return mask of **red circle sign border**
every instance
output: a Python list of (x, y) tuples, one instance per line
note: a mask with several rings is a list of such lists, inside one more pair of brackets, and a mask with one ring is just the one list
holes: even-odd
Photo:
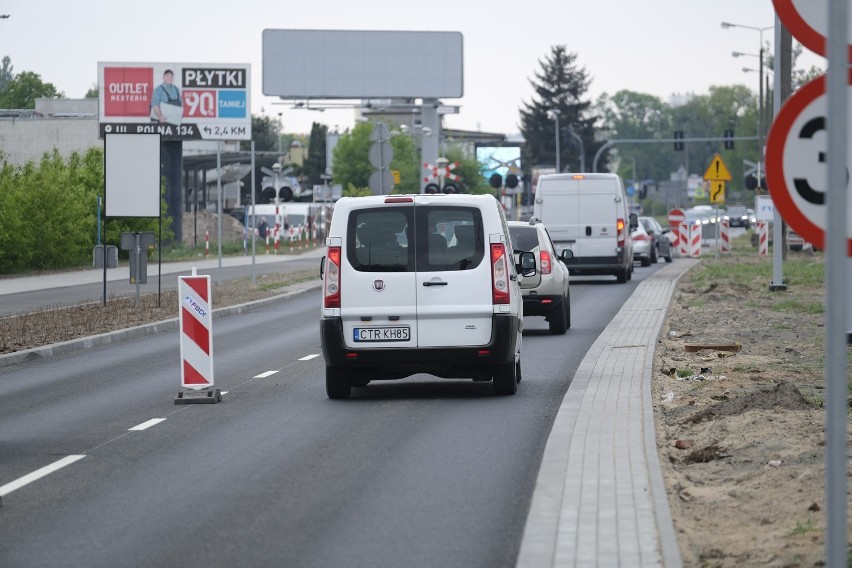
[[(783, 24), (800, 43), (812, 51), (824, 57), (827, 57), (827, 37), (815, 29), (803, 18), (796, 8), (792, 0), (772, 0), (777, 14)], [(849, 61), (852, 62), (852, 45), (848, 45), (848, 52)]]
[(672, 217), (676, 212), (678, 213), (680, 218), (679, 221), (681, 221), (685, 220), (685, 212), (681, 209), (677, 208), (669, 211), (667, 217), (667, 219), (672, 227), (674, 224), (672, 221)]
[[(795, 231), (819, 249), (825, 250), (825, 229), (812, 222), (801, 212), (792, 198), (784, 177), (783, 151), (794, 122), (807, 106), (821, 96), (826, 95), (826, 80), (824, 75), (812, 80), (800, 88), (784, 103), (774, 121), (768, 135), (766, 148), (767, 182), (774, 206)], [(852, 257), (852, 238), (847, 238), (847, 256)], [(850, 70), (848, 83), (852, 84), (852, 70)]]

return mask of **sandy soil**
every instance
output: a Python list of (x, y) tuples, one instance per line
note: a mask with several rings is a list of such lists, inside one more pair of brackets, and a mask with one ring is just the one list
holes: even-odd
[[(678, 284), (656, 351), (653, 396), (660, 459), (684, 566), (822, 566), (825, 560), (825, 433), (823, 343), (824, 314), (800, 309), (778, 310), (779, 306), (793, 299), (798, 307), (823, 303), (822, 286), (790, 286), (786, 292), (769, 292), (767, 280), (744, 284), (721, 279), (697, 289), (693, 269)], [(687, 353), (686, 345), (721, 342), (740, 344), (739, 352), (708, 349)], [(716, 260), (721, 263), (768, 262), (755, 256)], [(823, 262), (818, 253), (808, 261)]]

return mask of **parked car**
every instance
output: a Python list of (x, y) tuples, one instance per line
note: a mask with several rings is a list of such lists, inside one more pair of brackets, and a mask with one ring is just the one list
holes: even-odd
[(652, 245), (652, 262), (656, 262), (659, 257), (664, 258), (667, 263), (672, 262), (673, 258), (673, 243), (671, 237), (671, 229), (667, 227), (665, 228), (653, 217), (648, 217), (644, 216), (638, 218), (639, 222), (645, 229), (651, 239)]
[(421, 372), (444, 378), (470, 378), (476, 381), (492, 381), (495, 394), (514, 395), (521, 376), (521, 352), (524, 309), (518, 279), (536, 275), (535, 255), (530, 252), (519, 253), (520, 267), (512, 261), (511, 239), (502, 207), (491, 195), (439, 194), (344, 197), (337, 201), (327, 237), (328, 251), (322, 263), (323, 293), (320, 324), (322, 349), (326, 367), (326, 391), (329, 399), (349, 398), (352, 386), (363, 387), (373, 380), (399, 379)]
[(634, 261), (639, 261), (642, 267), (650, 266), (652, 262), (656, 262), (655, 251), (653, 247), (652, 238), (641, 223), (638, 223), (636, 227), (631, 231), (630, 235), (633, 245)]
[(538, 272), (533, 276), (521, 278), (520, 285), (523, 301), (524, 316), (544, 316), (549, 325), (550, 334), (563, 334), (571, 327), (570, 310), (569, 271), (564, 262), (574, 254), (570, 249), (563, 250), (561, 255), (557, 255), (555, 247), (545, 226), (533, 218), (530, 222), (512, 221), (508, 223), (517, 263), (521, 252), (531, 252), (535, 255)]

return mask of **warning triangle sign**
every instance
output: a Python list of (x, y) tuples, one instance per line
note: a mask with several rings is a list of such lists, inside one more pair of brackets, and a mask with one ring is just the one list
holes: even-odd
[(704, 180), (713, 181), (731, 181), (732, 177), (720, 154), (716, 153), (713, 158), (703, 177)]

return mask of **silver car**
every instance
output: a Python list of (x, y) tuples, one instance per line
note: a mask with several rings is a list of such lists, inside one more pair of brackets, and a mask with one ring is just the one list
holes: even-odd
[(512, 221), (508, 222), (511, 239), (516, 258), (521, 252), (533, 252), (539, 269), (534, 276), (519, 278), (525, 316), (544, 316), (548, 322), (551, 334), (564, 334), (571, 325), (570, 308), (569, 270), (563, 263), (574, 255), (569, 248), (562, 252), (562, 256), (558, 256), (548, 232), (542, 223), (533, 220), (529, 222)]

